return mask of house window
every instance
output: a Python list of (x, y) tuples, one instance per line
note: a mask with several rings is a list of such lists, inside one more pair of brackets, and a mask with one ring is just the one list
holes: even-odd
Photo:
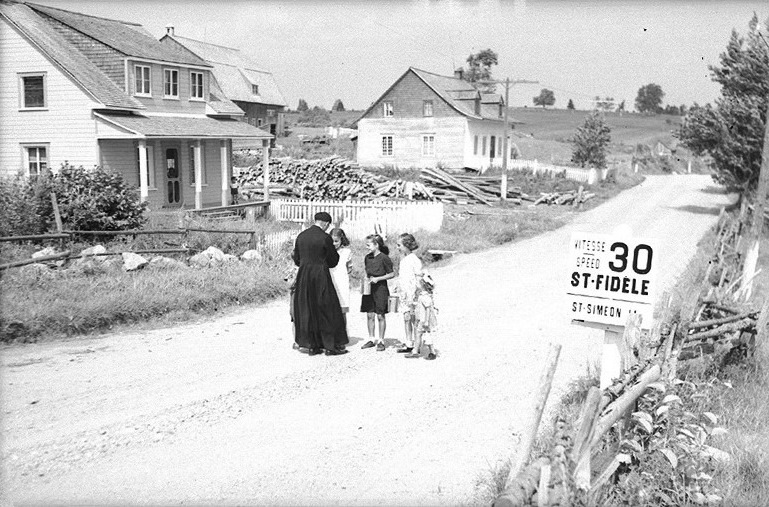
[(256, 84), (252, 84), (252, 94), (254, 95), (258, 95), (259, 93), (259, 86)]
[(435, 134), (426, 134), (422, 136), (422, 156), (435, 156)]
[(28, 145), (23, 147), (24, 151), (24, 165), (28, 172), (28, 176), (35, 177), (42, 175), (49, 169), (48, 154), (48, 145)]
[(500, 137), (499, 139), (498, 137), (497, 152), (497, 156), (502, 156), (502, 148), (503, 144)]
[[(155, 178), (155, 169), (154, 150), (154, 146), (148, 144), (145, 149), (146, 149), (147, 161), (147, 175), (148, 187), (152, 189), (156, 189)], [(137, 177), (139, 182), (141, 182), (140, 167), (140, 159), (139, 150), (141, 150), (141, 147), (137, 147)]]
[(36, 73), (34, 74), (24, 74), (20, 75), (20, 82), (21, 92), (20, 96), (22, 109), (41, 109), (47, 107), (46, 92), (46, 73)]
[(190, 95), (192, 99), (204, 99), (203, 77), (203, 73), (197, 72), (190, 72), (190, 78), (191, 86)]
[(483, 136), (482, 141), (482, 155), (485, 156), (487, 152), (487, 140), (486, 136)]
[(170, 69), (164, 69), (164, 97), (169, 98), (179, 98), (178, 77), (178, 70)]
[(393, 103), (390, 101), (387, 101), (383, 102), (383, 116), (386, 117), (392, 117), (393, 115)]
[(382, 137), (382, 156), (393, 156), (393, 135), (386, 135)]
[(263, 125), (263, 119), (261, 118), (260, 117), (257, 121), (257, 126), (260, 127)]
[(474, 143), (473, 154), (476, 155), (478, 154), (478, 142), (479, 140), (477, 135), (475, 135), (474, 138)]
[(474, 110), (476, 115), (480, 115), (481, 109), (481, 105), (480, 100), (481, 99), (477, 98), (475, 100), (475, 106)]
[(149, 66), (135, 65), (135, 95), (146, 96), (151, 96), (151, 69)]
[[(190, 144), (189, 154), (190, 179), (191, 185), (195, 185), (196, 181), (195, 174), (195, 143)], [(200, 148), (201, 161), (202, 185), (207, 185), (207, 176), (205, 160), (204, 146), (201, 142)]]
[(432, 117), (433, 115), (433, 101), (431, 100), (427, 100), (423, 101), (423, 116), (426, 117)]
[(275, 115), (275, 109), (267, 109), (267, 116), (270, 117), (274, 117)]

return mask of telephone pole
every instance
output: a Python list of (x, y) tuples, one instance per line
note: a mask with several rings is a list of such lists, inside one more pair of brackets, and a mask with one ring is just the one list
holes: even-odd
[(525, 80), (521, 79), (517, 80), (513, 80), (507, 78), (504, 80), (495, 80), (483, 81), (482, 84), (505, 84), (504, 123), (503, 150), (502, 167), (502, 174), (500, 192), (501, 201), (506, 201), (507, 197), (508, 177), (507, 170), (509, 154), (508, 133), (509, 127), (509, 93), (510, 87), (516, 84), (538, 84), (540, 81)]

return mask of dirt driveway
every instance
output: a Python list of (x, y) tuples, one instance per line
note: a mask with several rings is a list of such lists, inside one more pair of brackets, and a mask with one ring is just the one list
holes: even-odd
[[(56, 503), (436, 505), (481, 502), (484, 493), (477, 483), (514, 450), (549, 341), (563, 343), (552, 400), (599, 355), (603, 334), (571, 325), (563, 309), (566, 245), (572, 230), (608, 232), (626, 222), (635, 234), (661, 239), (661, 278), (669, 286), (686, 265), (698, 242), (727, 200), (705, 176), (654, 177), (594, 210), (577, 215), (565, 228), (528, 240), (461, 258), (436, 271), (441, 327), (438, 360), (405, 359), (392, 348), (359, 350), (366, 326), (360, 313), (351, 314), (352, 353), (339, 357), (309, 356), (292, 351), (287, 301), (229, 313), (220, 318), (164, 329), (2, 349), (3, 492), (11, 502)], [(397, 314), (388, 318), (389, 337), (400, 338), (402, 331)]]

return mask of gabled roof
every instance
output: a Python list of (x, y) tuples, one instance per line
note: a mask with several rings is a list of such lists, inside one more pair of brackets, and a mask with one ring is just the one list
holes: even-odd
[[(170, 38), (213, 66), (213, 73), (226, 97), (231, 100), (282, 106), (288, 106), (278, 86), (272, 73), (262, 68), (250, 59), (248, 55), (237, 49), (208, 43), (175, 35), (167, 35), (160, 39)], [(252, 85), (257, 85), (259, 94), (254, 94)]]
[(97, 101), (109, 108), (144, 109), (143, 105), (137, 100), (127, 95), (92, 62), (70, 44), (51, 26), (27, 5), (15, 2), (0, 1), (0, 14), (30, 41), (32, 45), (36, 47), (77, 84), (81, 87)]
[(27, 3), (35, 11), (48, 16), (128, 56), (178, 64), (210, 67), (204, 60), (188, 52), (169, 47), (159, 43), (150, 33), (137, 23), (108, 19), (37, 4)]
[(386, 90), (359, 118), (356, 122), (365, 117), (381, 99), (385, 96), (408, 74), (412, 73), (420, 79), (451, 107), (461, 114), (469, 118), (483, 120), (501, 121), (497, 109), (492, 112), (489, 108), (481, 107), (481, 114), (475, 114), (475, 99), (482, 99), (482, 94), (472, 83), (452, 76), (445, 76), (410, 67), (407, 71)]

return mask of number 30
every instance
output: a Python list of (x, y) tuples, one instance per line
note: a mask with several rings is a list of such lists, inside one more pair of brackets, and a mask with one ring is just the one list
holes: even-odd
[[(638, 244), (633, 251), (632, 269), (636, 274), (644, 275), (650, 272), (652, 265), (653, 252), (651, 246), (644, 244)], [(621, 252), (616, 254), (616, 261), (609, 262), (610, 269), (615, 272), (622, 272), (627, 268), (628, 260), (628, 246), (622, 242), (615, 242), (610, 246), (610, 251), (614, 252), (618, 250)], [(643, 268), (639, 266), (639, 257), (645, 257), (645, 265)], [(647, 252), (645, 256), (640, 255), (643, 251)]]

